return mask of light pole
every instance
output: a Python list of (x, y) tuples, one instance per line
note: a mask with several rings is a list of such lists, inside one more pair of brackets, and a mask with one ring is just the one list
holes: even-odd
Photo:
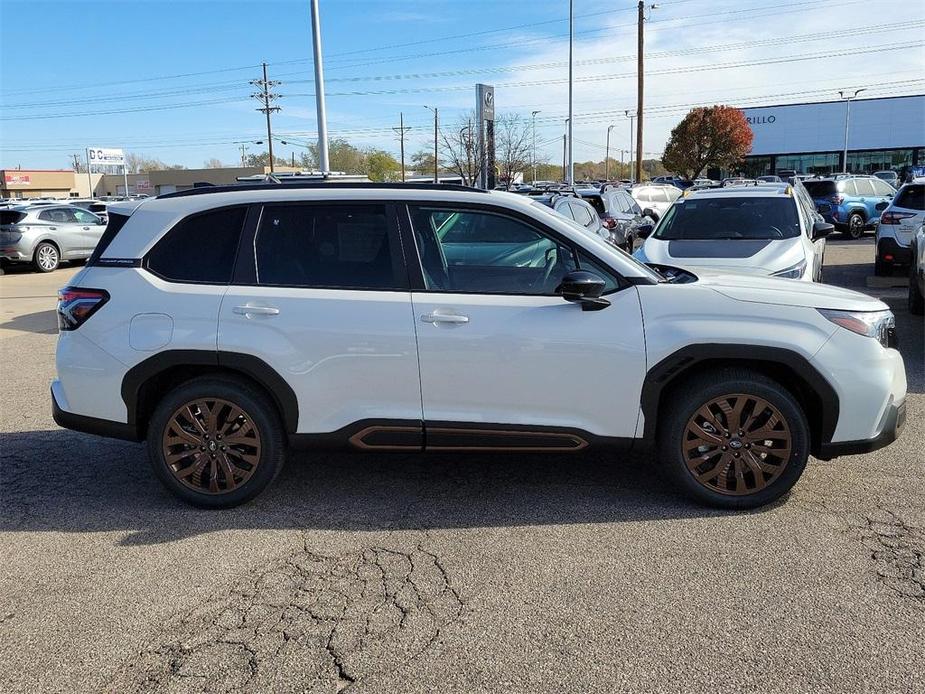
[(573, 0), (569, 0), (569, 56), (568, 79), (568, 107), (569, 117), (567, 121), (568, 127), (568, 144), (567, 148), (568, 152), (567, 181), (567, 185), (573, 185), (574, 179), (573, 145), (572, 130), (573, 102), (573, 39), (574, 35)]
[(536, 180), (536, 138), (535, 123), (536, 115), (542, 111), (539, 110), (535, 110), (531, 112), (532, 126), (532, 167), (533, 175), (532, 180), (534, 184)]
[(610, 135), (611, 131), (614, 127), (614, 124), (610, 124), (607, 129), (606, 136), (605, 161), (605, 180), (609, 180), (609, 153)]
[(633, 169), (633, 156), (634, 152), (633, 139), (633, 124), (635, 115), (631, 115), (629, 110), (625, 110), (625, 116), (629, 119), (630, 125), (630, 143), (629, 156), (630, 176), (631, 182), (636, 183), (636, 178)]
[(571, 185), (569, 178), (569, 156), (570, 144), (568, 135), (571, 118), (566, 118), (565, 121), (566, 131), (563, 135), (563, 180), (567, 185)]
[(318, 0), (311, 0), (310, 4), (312, 29), (316, 108), (318, 132), (318, 164), (322, 173), (330, 173), (329, 159), (324, 84), (320, 18), (318, 4)]
[(434, 112), (434, 170), (433, 181), (435, 184), (439, 182), (438, 177), (438, 108), (424, 105), (426, 106), (424, 107)]
[(843, 161), (843, 173), (847, 174), (847, 166), (848, 146), (849, 132), (850, 104), (851, 100), (855, 99), (858, 95), (866, 90), (866, 88), (860, 88), (855, 91), (853, 95), (846, 96), (847, 92), (843, 90), (839, 92), (840, 99), (844, 100), (846, 104), (845, 127)]

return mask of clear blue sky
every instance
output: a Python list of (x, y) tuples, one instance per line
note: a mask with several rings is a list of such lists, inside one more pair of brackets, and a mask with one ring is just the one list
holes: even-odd
[[(280, 79), (282, 113), (274, 117), (274, 130), (286, 137), (310, 139), (315, 130), (309, 0), (231, 2), (220, 0), (98, 2), (94, 1), (0, 0), (0, 167), (65, 168), (87, 146), (113, 146), (195, 168), (212, 156), (232, 164), (241, 157), (235, 141), (265, 139), (264, 121), (250, 95), (262, 61), (270, 63), (270, 78)], [(498, 109), (529, 116), (536, 109), (539, 149), (552, 161), (559, 161), (566, 114), (567, 0), (382, 0), (321, 0), (330, 132), (356, 144), (398, 151), (392, 128), (404, 111), (411, 152), (429, 145), (433, 125), (425, 105), (440, 107), (443, 127), (451, 127), (474, 103), (475, 82), (495, 83)], [(652, 14), (647, 30), (647, 152), (659, 153), (670, 130), (691, 105), (712, 102), (746, 105), (832, 99), (842, 87), (866, 86), (870, 97), (924, 92), (922, 39), (925, 3), (874, 0), (665, 0)], [(602, 159), (606, 129), (611, 122), (614, 157), (630, 143), (624, 109), (635, 109), (635, 3), (631, 0), (575, 0), (576, 29), (575, 160)], [(870, 51), (853, 57), (838, 54), (853, 50)], [(278, 145), (279, 154), (288, 155), (292, 148)]]

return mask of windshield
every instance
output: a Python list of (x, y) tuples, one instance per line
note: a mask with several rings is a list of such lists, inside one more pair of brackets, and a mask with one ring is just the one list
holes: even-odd
[(663, 240), (766, 239), (770, 240), (798, 237), (800, 233), (799, 218), (792, 197), (750, 197), (692, 198), (680, 200), (673, 205), (659, 223), (653, 237)]

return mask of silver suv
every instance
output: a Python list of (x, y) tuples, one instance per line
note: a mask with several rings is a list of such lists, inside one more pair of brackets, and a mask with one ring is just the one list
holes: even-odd
[(69, 205), (21, 206), (0, 210), (0, 260), (4, 263), (32, 263), (38, 272), (50, 272), (56, 269), (62, 260), (81, 260), (89, 258), (102, 235), (106, 223), (101, 218), (87, 210)]

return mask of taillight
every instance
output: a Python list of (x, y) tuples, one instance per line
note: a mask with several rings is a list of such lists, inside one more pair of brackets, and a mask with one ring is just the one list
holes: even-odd
[(829, 199), (830, 201), (836, 205), (841, 205), (844, 201), (844, 197), (840, 195), (832, 195)]
[(890, 211), (882, 213), (880, 220), (880, 225), (896, 225), (900, 224), (900, 220), (915, 216), (915, 213), (907, 213)]
[(58, 292), (57, 312), (59, 329), (63, 331), (76, 330), (109, 300), (109, 294), (105, 290), (66, 287)]

